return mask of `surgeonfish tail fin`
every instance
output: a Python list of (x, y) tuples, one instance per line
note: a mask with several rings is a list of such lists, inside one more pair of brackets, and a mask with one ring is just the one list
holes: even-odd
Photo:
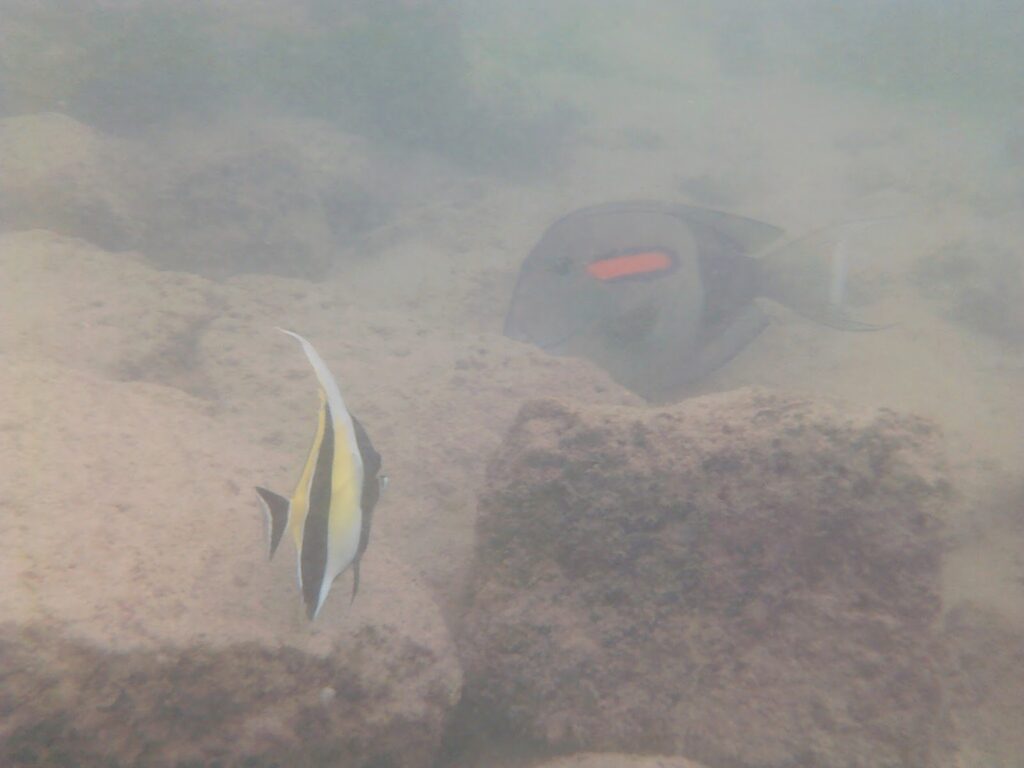
[(824, 227), (761, 254), (758, 259), (760, 270), (760, 294), (785, 306), (811, 321), (842, 331), (876, 331), (891, 327), (891, 324), (874, 324), (852, 318), (845, 309), (851, 281), (851, 262), (857, 251), (865, 250), (864, 246), (854, 247), (853, 242), (872, 225), (894, 217), (878, 217)]
[(360, 580), (360, 563), (359, 559), (356, 559), (353, 565), (353, 589), (350, 601), (350, 605), (353, 604), (358, 591)]
[(268, 559), (272, 559), (287, 527), (290, 511), (290, 501), (280, 495), (261, 487), (255, 487), (256, 491), (267, 521), (268, 541), (269, 552)]

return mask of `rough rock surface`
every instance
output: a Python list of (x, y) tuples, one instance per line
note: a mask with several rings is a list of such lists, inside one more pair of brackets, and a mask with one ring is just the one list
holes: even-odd
[(224, 298), (215, 285), (193, 274), (156, 271), (137, 254), (108, 252), (82, 241), (41, 230), (0, 234), (0, 303), (5, 309), (5, 321), (0, 326), (0, 350), (20, 360), (48, 360), (115, 380), (144, 380), (180, 388), (195, 395), (209, 390), (195, 366), (195, 340), (224, 309)]
[(313, 123), (277, 125), (263, 123), (197, 127), (188, 141), (173, 137), (152, 143), (151, 156), (138, 163), (146, 169), (151, 188), (140, 189), (139, 214), (147, 223), (143, 233), (143, 247), (149, 258), (159, 265), (219, 277), (248, 272), (266, 272), (302, 277), (322, 277), (344, 245), (335, 235), (351, 238), (358, 213), (372, 205), (362, 182), (365, 151), (344, 134)]
[[(429, 763), (440, 737), (442, 719), (458, 695), (460, 672), (433, 597), (452, 619), (471, 549), (476, 494), (483, 481), (485, 462), (528, 393), (569, 389), (608, 403), (635, 402), (599, 373), (576, 361), (549, 360), (527, 348), (475, 333), (452, 339), (405, 318), (351, 308), (342, 297), (349, 288), (260, 275), (217, 283), (196, 275), (156, 270), (137, 254), (108, 252), (83, 241), (38, 230), (0, 234), (0, 301), (7, 313), (0, 330), (0, 391), (5, 396), (0, 426), (0, 583), (14, 586), (0, 592), (0, 672), (0, 765), (35, 764), (73, 755), (78, 762), (166, 764), (262, 755), (283, 765), (344, 749), (340, 764), (378, 759), (405, 766)], [(276, 325), (295, 328), (312, 339), (339, 377), (352, 407), (369, 428), (393, 482), (377, 510), (358, 601), (346, 608), (347, 577), (339, 584), (311, 633), (301, 615), (289, 542), (268, 567), (253, 484), (288, 493), (311, 436), (316, 414), (316, 383), (297, 344), (273, 330)], [(163, 707), (183, 688), (187, 700)], [(321, 693), (335, 703), (318, 713)]]
[(580, 753), (544, 762), (534, 768), (703, 768), (696, 763), (678, 756), (648, 756), (608, 753)]
[(598, 403), (637, 403), (637, 399), (610, 381), (604, 373), (582, 361), (551, 359), (528, 347), (479, 334), (442, 335), (391, 315), (347, 311), (332, 304), (322, 306), (316, 291), (306, 294), (273, 288), (256, 301), (240, 306), (202, 331), (197, 346), (196, 386), (205, 383), (216, 399), (223, 418), (231, 420), (250, 441), (280, 448), (292, 456), (301, 456), (308, 444), (315, 407), (315, 379), (296, 343), (273, 329), (274, 323), (297, 329), (313, 342), (342, 383), (348, 405), (370, 432), (391, 482), (374, 520), (375, 535), (393, 542), (397, 552), (436, 589), (447, 618), (454, 621), (461, 606), (466, 568), (471, 561), (477, 496), (483, 486), (487, 459), (496, 449), (521, 404), (534, 393), (575, 392)]
[(1014, 244), (1024, 236), (1024, 229), (1016, 216), (1008, 220), (986, 221), (957, 242), (950, 243), (920, 259), (913, 274), (914, 281), (920, 291), (937, 305), (942, 314), (976, 332), (986, 334), (1019, 350), (1024, 341), (1024, 265)]
[(984, 766), (988, 768), (1019, 768), (1024, 750), (1024, 734), (1021, 729), (1024, 718), (1024, 629), (992, 610), (967, 603), (959, 605), (949, 612), (946, 622), (946, 633), (952, 662), (949, 671), (950, 707), (959, 724), (961, 764), (965, 766)]
[(365, 232), (380, 225), (401, 203), (401, 193), (386, 192), (371, 171), (370, 153), (357, 139), (317, 121), (237, 119), (220, 124), (200, 124), (180, 135), (170, 131), (144, 140), (109, 136), (58, 112), (0, 119), (0, 200), (0, 230), (46, 229), (62, 235), (82, 238), (105, 249), (137, 249), (155, 265), (219, 277), (255, 271), (303, 277), (323, 277), (340, 255), (350, 255)]
[(134, 239), (136, 228), (131, 219), (130, 193), (120, 185), (123, 155), (113, 140), (65, 115), (54, 113), (15, 116), (0, 120), (0, 199), (0, 231), (43, 227), (65, 235), (80, 237), (107, 248), (123, 248)]
[(359, 600), (348, 607), (348, 578), (340, 581), (315, 625), (302, 618), (290, 543), (269, 566), (251, 489), (268, 467), (291, 465), (291, 457), (239, 442), (237, 434), (207, 417), (207, 405), (171, 388), (142, 382), (115, 382), (60, 365), (6, 360), (0, 375), (5, 404), (0, 430), (0, 584), (0, 765), (9, 766), (59, 765), (104, 766), (371, 764), (429, 766), (439, 744), (443, 723), (459, 694), (461, 675), (450, 639), (433, 599), (382, 542), (367, 552)]
[(662, 411), (572, 406), (550, 400), (525, 405), (490, 469), (489, 487), (482, 499), (470, 612), (463, 631), (467, 701), (482, 721), (557, 749), (657, 751), (729, 766), (807, 765), (850, 768), (943, 765), (948, 748), (939, 666), (941, 519), (948, 489), (935, 431), (927, 422), (882, 410), (850, 415), (805, 398), (745, 390), (700, 398)]
[(294, 467), (308, 446), (316, 411), (315, 378), (297, 346), (273, 327), (290, 327), (311, 339), (338, 377), (354, 412), (366, 423), (392, 481), (374, 525), (375, 538), (391, 539), (398, 554), (440, 592), (445, 609), (459, 600), (465, 564), (470, 560), (477, 491), (482, 487), (486, 459), (498, 445), (521, 402), (532, 395), (572, 391), (597, 403), (626, 404), (639, 402), (584, 361), (552, 359), (531, 348), (484, 334), (443, 334), (395, 314), (350, 307), (347, 285), (317, 284), (271, 276), (244, 276), (221, 284), (189, 273), (157, 271), (136, 254), (107, 252), (83, 242), (38, 230), (0, 235), (0, 302), (8, 311), (7, 322), (0, 324), (0, 349), (16, 360), (52, 361), (119, 382), (152, 382), (191, 394), (216, 419), (237, 434), (240, 444), (261, 445), (289, 456), (278, 475), (262, 476), (258, 481), (280, 489), (293, 482)]

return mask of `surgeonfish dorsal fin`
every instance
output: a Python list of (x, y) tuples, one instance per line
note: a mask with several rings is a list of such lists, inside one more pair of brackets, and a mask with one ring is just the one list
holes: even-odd
[(782, 229), (770, 224), (746, 217), (721, 211), (679, 204), (668, 204), (669, 211), (674, 215), (688, 222), (703, 225), (726, 237), (745, 255), (750, 256), (762, 252), (781, 239), (784, 234)]
[(267, 520), (268, 542), (268, 559), (272, 559), (287, 527), (290, 513), (290, 501), (280, 495), (261, 487), (255, 487), (259, 500)]
[(589, 217), (623, 214), (661, 214), (678, 218), (688, 223), (705, 226), (728, 238), (746, 255), (752, 255), (767, 248), (783, 236), (783, 230), (773, 225), (727, 212), (679, 203), (650, 200), (622, 200), (598, 204), (574, 211), (560, 219), (554, 226), (564, 225), (575, 226), (577, 222), (585, 222)]

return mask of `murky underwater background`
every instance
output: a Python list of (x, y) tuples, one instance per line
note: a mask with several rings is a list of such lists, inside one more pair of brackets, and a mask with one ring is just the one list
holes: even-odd
[[(0, 2), (0, 764), (11, 765), (1024, 766), (1024, 16), (1009, 2)], [(830, 225), (872, 219), (852, 244), (845, 296), (856, 316), (892, 326), (867, 334), (845, 334), (808, 321), (768, 300), (771, 324), (733, 360), (669, 402), (650, 405), (583, 360), (547, 356), (500, 333), (522, 260), (552, 221), (583, 205), (638, 198), (707, 206), (782, 226), (794, 238)], [(268, 566), (252, 485), (288, 490), (301, 466), (315, 422), (315, 383), (299, 351), (273, 327), (294, 328), (315, 343), (372, 436), (392, 483), (377, 510), (358, 600), (339, 589), (312, 628), (301, 616), (290, 551)], [(522, 522), (543, 509), (603, 510), (635, 557), (600, 559), (608, 529)], [(816, 545), (795, 542), (803, 502), (866, 520), (863, 529)], [(667, 509), (684, 496), (708, 527), (647, 529), (602, 498)], [(610, 436), (650, 431), (622, 452), (629, 471), (587, 486)], [(688, 572), (687, 558), (702, 559), (697, 592), (667, 597), (640, 620), (628, 610)], [(836, 606), (884, 560), (898, 588), (838, 612)], [(713, 499), (751, 511), (749, 528), (716, 528)], [(757, 473), (785, 450), (798, 457), (787, 481)], [(747, 535), (780, 559), (734, 560)], [(803, 413), (824, 443), (808, 442), (785, 413)], [(580, 597), (581, 584), (605, 584), (600, 610)], [(567, 462), (557, 484), (537, 457)]]

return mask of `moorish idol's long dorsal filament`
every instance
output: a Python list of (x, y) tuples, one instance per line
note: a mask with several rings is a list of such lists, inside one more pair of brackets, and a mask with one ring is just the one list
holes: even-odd
[(337, 384), (325, 362), (307, 340), (292, 331), (278, 329), (299, 341), (316, 374), (320, 388), (321, 401), (316, 432), (298, 483), (290, 500), (259, 486), (256, 490), (267, 520), (269, 555), (273, 557), (286, 528), (290, 528), (297, 547), (299, 585), (310, 621), (316, 618), (335, 579), (352, 565), (354, 573), (352, 599), (358, 591), (360, 560), (368, 545), (373, 509), (386, 481), (379, 473), (381, 460), (362, 425), (349, 413)]

